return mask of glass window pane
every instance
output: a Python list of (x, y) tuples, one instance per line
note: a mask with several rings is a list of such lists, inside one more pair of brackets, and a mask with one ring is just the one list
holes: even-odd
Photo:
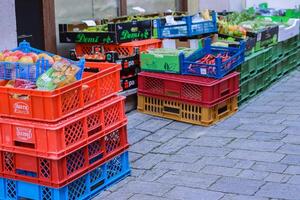
[(95, 18), (99, 18), (116, 17), (117, 15), (117, 0), (94, 0), (94, 12)]
[(127, 7), (128, 5), (127, 12), (129, 14), (135, 14), (139, 13), (131, 8), (136, 7), (140, 7), (146, 10), (147, 13), (162, 12), (166, 11), (166, 10), (170, 9), (174, 11), (176, 10), (175, 0), (149, 0), (145, 1), (137, 0), (127, 0)]
[(68, 23), (80, 21), (83, 19), (91, 18), (93, 17), (93, 13), (92, 0), (85, 0), (83, 4), (83, 0), (55, 0), (55, 11), (56, 21), (58, 24), (61, 23)]

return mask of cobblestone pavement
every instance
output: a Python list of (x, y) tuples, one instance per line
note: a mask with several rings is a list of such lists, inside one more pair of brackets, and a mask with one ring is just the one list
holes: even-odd
[(300, 199), (300, 73), (298, 69), (241, 108), (238, 113), (212, 127), (206, 128), (154, 117), (135, 112), (129, 114), (128, 134), (131, 146), (130, 151), (130, 157), (132, 169), (132, 175), (101, 194), (94, 199), (117, 200), (169, 200), (173, 199), (192, 200), (237, 200)]

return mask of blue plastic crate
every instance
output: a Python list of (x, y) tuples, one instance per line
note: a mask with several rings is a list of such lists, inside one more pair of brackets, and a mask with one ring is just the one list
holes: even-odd
[[(204, 48), (196, 50), (196, 51), (187, 57), (186, 58), (182, 52), (179, 56), (181, 69), (181, 74), (190, 75), (202, 76), (214, 78), (221, 78), (223, 77), (242, 63), (244, 62), (245, 58), (244, 54), (245, 52), (245, 42), (241, 40), (239, 47), (223, 47), (211, 46), (211, 38), (206, 38)], [(221, 58), (215, 58), (215, 64), (211, 64), (199, 63), (195, 62), (197, 61), (205, 56), (205, 55), (210, 54), (216, 55), (220, 53), (227, 53), (231, 57), (227, 61), (223, 62)]]
[(210, 33), (216, 33), (218, 29), (217, 28), (217, 23), (216, 14), (213, 10), (212, 15), (212, 20), (205, 21), (199, 22), (193, 22), (193, 16), (191, 16), (175, 17), (175, 21), (179, 22), (181, 24), (171, 25), (167, 25), (166, 23), (166, 19), (164, 18), (158, 19), (155, 21), (157, 28), (158, 38), (171, 38), (184, 37), (188, 37), (205, 34)]
[(84, 200), (91, 199), (102, 191), (121, 180), (130, 175), (130, 169), (128, 156), (128, 152), (124, 152), (124, 153), (112, 159), (96, 169), (72, 182), (66, 186), (62, 188), (57, 189), (34, 184), (25, 182), (8, 179), (0, 178), (0, 200), (17, 200), (21, 199), (42, 200)]
[[(11, 62), (0, 62), (0, 80), (13, 80), (18, 78), (22, 79), (31, 80), (29, 81), (35, 82), (40, 75), (46, 71), (51, 67), (47, 60), (43, 59), (39, 59), (36, 63), (32, 64), (25, 63)], [(25, 53), (29, 53), (32, 52), (37, 54), (44, 53), (48, 54), (50, 56), (54, 56), (54, 54), (39, 50), (31, 47), (29, 43), (25, 41), (24, 41), (19, 44), (19, 47), (12, 50), (13, 51), (19, 50)], [(82, 78), (82, 74), (84, 69), (85, 60), (83, 59), (77, 62), (67, 59), (70, 63), (76, 65), (80, 67), (80, 71), (76, 74), (76, 79), (79, 80)]]

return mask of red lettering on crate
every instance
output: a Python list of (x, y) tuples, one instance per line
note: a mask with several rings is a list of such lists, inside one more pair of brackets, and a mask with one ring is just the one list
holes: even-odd
[(32, 129), (30, 128), (16, 127), (16, 135), (17, 139), (24, 140), (22, 141), (27, 141), (32, 139)]
[(21, 102), (17, 102), (13, 104), (14, 111), (15, 113), (24, 114), (29, 114), (29, 105), (25, 103)]

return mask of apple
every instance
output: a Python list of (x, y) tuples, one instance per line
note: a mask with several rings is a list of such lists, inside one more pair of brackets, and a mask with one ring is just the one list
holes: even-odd
[(54, 62), (53, 58), (47, 54), (46, 53), (42, 53), (38, 55), (39, 60), (40, 59), (44, 58), (42, 59), (48, 60), (49, 64), (51, 64), (51, 66)]
[(7, 57), (6, 57), (4, 61), (7, 62), (16, 62), (20, 59), (16, 56), (9, 56)]
[(37, 62), (37, 61), (39, 58), (37, 54), (32, 52), (31, 53), (27, 53), (26, 55), (31, 57), (34, 63)]
[(34, 63), (34, 62), (31, 56), (25, 55), (23, 56), (19, 59), (20, 64), (21, 63)]
[(17, 56), (19, 59), (25, 55), (27, 54), (24, 53), (19, 51), (17, 52), (13, 52), (12, 55)]
[(4, 53), (3, 54), (4, 59), (7, 57), (11, 56), (11, 52), (8, 51)]

